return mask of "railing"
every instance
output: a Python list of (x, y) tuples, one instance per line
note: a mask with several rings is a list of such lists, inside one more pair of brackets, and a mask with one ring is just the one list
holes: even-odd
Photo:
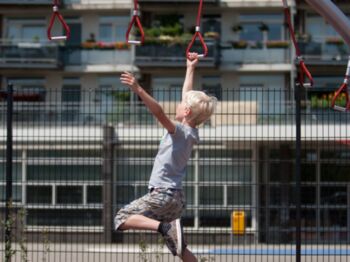
[[(257, 43), (250, 44), (245, 42), (238, 41), (231, 44), (222, 44), (221, 47), (221, 63), (223, 66), (226, 64), (282, 64), (290, 63), (290, 56), (291, 52), (288, 46), (284, 46), (276, 47), (264, 45)], [(285, 41), (280, 43), (285, 44)]]
[(64, 4), (69, 5), (76, 5), (74, 4), (83, 5), (121, 5), (126, 4), (131, 5), (133, 1), (129, 0), (63, 0)]
[[(162, 66), (166, 66), (175, 67), (184, 65), (186, 60), (186, 53), (187, 43), (169, 43), (165, 44), (157, 43), (147, 43), (142, 46), (136, 48), (135, 60), (135, 64), (142, 67), (145, 66), (153, 67)], [(205, 40), (208, 48), (208, 53), (207, 57), (203, 58), (199, 64), (199, 66), (204, 67), (212, 67), (216, 66), (219, 62), (219, 56), (220, 56), (218, 43), (214, 40)], [(192, 47), (191, 51), (196, 51), (200, 52), (200, 45)]]
[(0, 40), (0, 67), (13, 68), (48, 68), (52, 69), (60, 67), (59, 50), (57, 45), (52, 43), (42, 42), (37, 41), (15, 40)]
[(310, 42), (299, 42), (299, 45), (304, 58), (307, 62), (316, 63), (345, 63), (348, 59), (349, 52), (350, 50), (348, 46), (344, 43), (340, 42), (325, 42), (327, 41), (321, 42), (312, 41)]
[[(90, 102), (52, 102), (48, 101), (28, 102), (19, 101), (15, 102), (14, 113), (14, 123), (35, 123), (35, 125), (50, 126), (58, 123), (70, 125), (85, 125), (98, 126), (110, 123), (123, 127), (145, 125), (157, 127), (159, 124), (142, 102), (123, 102), (112, 99), (118, 95), (112, 94), (108, 101), (91, 100)], [(264, 126), (277, 125), (294, 124), (295, 115), (295, 106), (293, 102), (289, 101), (256, 101), (219, 101), (217, 105), (216, 112), (206, 123), (207, 126), (215, 127), (226, 126), (256, 126), (260, 125)], [(303, 106), (302, 117), (304, 125), (322, 124), (326, 125), (331, 122), (338, 124), (350, 124), (350, 115), (341, 113), (333, 110), (329, 107), (318, 108), (313, 105), (308, 101), (304, 101)], [(175, 118), (177, 102), (167, 101), (161, 101), (160, 103), (168, 116), (173, 119)], [(6, 123), (6, 102), (0, 102), (0, 113), (1, 123)], [(85, 93), (82, 97), (88, 97)], [(277, 92), (274, 97), (278, 97)]]
[(32, 5), (30, 4), (37, 5), (51, 5), (52, 3), (52, 1), (50, 0), (0, 0), (0, 4), (9, 4), (13, 5), (24, 4)]
[(91, 65), (115, 65), (132, 64), (132, 59), (130, 49), (123, 43), (116, 43), (114, 44), (110, 44), (111, 47), (107, 48), (106, 47), (94, 48), (85, 48), (81, 46), (66, 46), (61, 48), (63, 56), (64, 66)]

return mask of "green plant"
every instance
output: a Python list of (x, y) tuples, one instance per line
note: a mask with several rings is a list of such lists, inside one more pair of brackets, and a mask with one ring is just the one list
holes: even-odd
[(269, 48), (288, 48), (289, 46), (289, 42), (287, 41), (279, 40), (276, 40), (272, 41), (267, 41), (266, 43), (266, 47)]
[(27, 239), (25, 233), (25, 218), (27, 214), (25, 209), (23, 208), (21, 208), (18, 213), (19, 225), (19, 226), (21, 230), (19, 242), (20, 247), (21, 261), (26, 262), (28, 262), (28, 256)]
[(311, 35), (306, 33), (303, 33), (297, 32), (296, 31), (295, 36), (297, 40), (297, 41), (307, 43), (311, 41)]
[(336, 37), (328, 37), (327, 39), (326, 37), (326, 42), (327, 44), (338, 45), (342, 45), (344, 44), (344, 40), (342, 38)]
[(263, 23), (261, 23), (260, 27), (259, 25), (259, 30), (263, 32), (265, 31), (269, 31), (269, 28), (267, 24)]
[(218, 32), (210, 31), (205, 33), (204, 32), (204, 37), (209, 38), (218, 39), (220, 38), (220, 34)]
[(200, 255), (199, 257), (199, 261), (202, 262), (211, 262), (215, 261), (215, 258), (210, 256), (209, 257), (205, 257)]
[(44, 230), (42, 232), (43, 241), (44, 245), (44, 251), (42, 261), (44, 262), (48, 261), (47, 258), (48, 254), (50, 251), (50, 243), (48, 235), (48, 231), (47, 228), (44, 228)]
[(235, 24), (232, 28), (232, 31), (236, 33), (242, 31), (243, 27), (239, 24), (236, 25)]
[(240, 40), (238, 41), (233, 41), (232, 44), (233, 48), (238, 49), (244, 49), (248, 47), (248, 42), (244, 40)]
[[(13, 227), (15, 223), (16, 217), (12, 212), (13, 209), (12, 200), (9, 200), (8, 205), (8, 207), (11, 212), (9, 215), (8, 219), (2, 220), (1, 223), (6, 231), (8, 230), (12, 230)], [(5, 261), (11, 261), (11, 259), (16, 253), (16, 249), (15, 251), (12, 247), (12, 235), (10, 235), (10, 238), (5, 240)]]
[(145, 241), (145, 237), (143, 233), (141, 236), (141, 239), (139, 243), (140, 253), (140, 260), (144, 262), (148, 262), (147, 251), (149, 247), (146, 240)]
[[(142, 233), (141, 238), (141, 239), (139, 243), (140, 253), (140, 260), (144, 262), (152, 261), (159, 262), (163, 261), (163, 250), (165, 243), (163, 237), (159, 236), (158, 235), (157, 241), (157, 245), (151, 250), (150, 249), (150, 247), (147, 242), (144, 235)], [(155, 256), (155, 258), (152, 258), (152, 256)], [(147, 252), (149, 251), (151, 251), (151, 252)]]

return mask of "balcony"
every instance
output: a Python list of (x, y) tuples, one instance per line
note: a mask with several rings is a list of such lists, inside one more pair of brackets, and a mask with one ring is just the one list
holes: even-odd
[(62, 0), (65, 5), (69, 5), (71, 7), (69, 8), (86, 9), (84, 8), (90, 9), (94, 8), (95, 9), (114, 8), (118, 7), (119, 8), (130, 8), (132, 4), (132, 0)]
[(38, 69), (56, 69), (60, 67), (59, 52), (58, 46), (53, 43), (48, 43), (19, 40), (20, 41), (10, 40), (0, 40), (0, 68), (12, 68), (21, 69), (25, 68)]
[(1, 4), (12, 5), (52, 5), (52, 1), (50, 0), (0, 0), (0, 6)]
[[(185, 66), (186, 60), (186, 55), (187, 43), (169, 43), (165, 44), (157, 43), (147, 43), (142, 46), (136, 46), (135, 63), (136, 65), (142, 67), (176, 67)], [(201, 63), (199, 63), (198, 67), (216, 67), (219, 63), (219, 55), (220, 57), (219, 47), (217, 41), (211, 39), (205, 41), (208, 48), (208, 54), (205, 58), (201, 59)], [(193, 46), (192, 51), (201, 52), (201, 46)]]
[(323, 41), (314, 41), (304, 42), (302, 41), (298, 43), (303, 56), (305, 60), (308, 64), (314, 64), (319, 65), (326, 64), (324, 65), (333, 64), (337, 64), (342, 65), (348, 61), (348, 57), (350, 49), (340, 38), (330, 38)]
[(223, 45), (221, 51), (222, 55), (221, 66), (227, 66), (231, 64), (241, 65), (242, 64), (289, 64), (291, 60), (290, 59), (290, 54), (291, 52), (287, 45), (283, 45), (286, 43), (282, 41), (280, 46), (277, 45), (277, 43), (273, 45), (256, 43), (250, 43), (239, 41), (231, 44)]
[(117, 43), (110, 43), (106, 44), (98, 43), (93, 43), (88, 46), (87, 47), (84, 43), (80, 46), (68, 46), (62, 47), (63, 58), (66, 69), (70, 69), (67, 67), (81, 67), (85, 68), (89, 66), (91, 68), (102, 66), (108, 67), (109, 66), (114, 68), (119, 66), (130, 65), (132, 60), (130, 48), (126, 43)]
[[(26, 101), (16, 101), (14, 104), (14, 124), (20, 126), (61, 126), (101, 126), (108, 123), (122, 127), (129, 128), (139, 126), (159, 127), (160, 125), (147, 109), (143, 103), (134, 101), (130, 102), (115, 101), (115, 99), (125, 97), (125, 93), (119, 95), (115, 92), (104, 101), (100, 101), (91, 99), (94, 95), (88, 92), (81, 95), (81, 97), (86, 97), (91, 101), (75, 102), (48, 101), (37, 99), (30, 99), (31, 97), (36, 98), (34, 95), (27, 97)], [(217, 128), (224, 126), (293, 126), (295, 123), (295, 106), (293, 102), (287, 101), (274, 101), (271, 97), (271, 101), (220, 101), (217, 106), (216, 112), (208, 121), (205, 125)], [(318, 125), (348, 125), (350, 122), (350, 115), (346, 113), (340, 112), (333, 110), (328, 106), (314, 106), (312, 101), (303, 102), (302, 117), (302, 123), (307, 126)], [(175, 116), (177, 102), (173, 101), (161, 101), (160, 103), (168, 116), (173, 120)], [(6, 122), (6, 102), (0, 99), (0, 122), (4, 126)]]
[[(194, 3), (198, 4), (198, 1), (194, 0), (139, 0), (140, 3), (158, 3), (156, 4), (165, 3), (177, 3), (179, 2), (184, 3), (188, 3), (192, 4)], [(217, 3), (220, 1), (218, 0), (207, 0), (204, 2), (209, 3)]]
[[(281, 7), (281, 1), (275, 0), (220, 0), (220, 2), (226, 6), (231, 7), (252, 7), (256, 8), (257, 7)], [(295, 1), (290, 1), (289, 0), (290, 4), (294, 4)]]

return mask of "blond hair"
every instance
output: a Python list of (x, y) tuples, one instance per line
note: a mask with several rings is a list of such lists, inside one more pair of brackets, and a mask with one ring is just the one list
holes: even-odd
[(217, 98), (213, 96), (209, 96), (203, 92), (199, 91), (192, 90), (187, 92), (184, 99), (184, 102), (189, 106), (191, 110), (191, 114), (186, 118), (189, 121), (193, 122), (196, 126), (199, 125), (207, 120), (214, 112), (216, 106), (217, 100)]

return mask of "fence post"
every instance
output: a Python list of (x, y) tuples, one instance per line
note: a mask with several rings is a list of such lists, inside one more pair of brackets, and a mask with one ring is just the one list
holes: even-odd
[(296, 226), (295, 224), (296, 230), (296, 262), (301, 262), (301, 196), (300, 198), (301, 190), (301, 97), (300, 88), (304, 86), (298, 81), (295, 88), (295, 101), (296, 105), (295, 114), (296, 129), (295, 154), (296, 154), (295, 159), (295, 182), (296, 188), (295, 192), (296, 210)]
[(111, 243), (112, 239), (113, 223), (113, 206), (112, 208), (113, 202), (113, 170), (114, 148), (114, 127), (110, 125), (104, 125), (103, 128), (103, 164), (102, 169), (103, 183), (103, 206), (104, 204), (103, 213), (104, 235), (104, 239), (107, 243)]
[(7, 101), (7, 131), (6, 154), (6, 196), (5, 219), (5, 262), (11, 262), (11, 258), (12, 254), (11, 247), (12, 242), (11, 236), (12, 232), (11, 231), (12, 223), (10, 223), (11, 217), (12, 199), (12, 173), (13, 151), (13, 139), (12, 128), (13, 122), (12, 124), (13, 112), (13, 86), (10, 82), (7, 87), (7, 91), (6, 95)]

